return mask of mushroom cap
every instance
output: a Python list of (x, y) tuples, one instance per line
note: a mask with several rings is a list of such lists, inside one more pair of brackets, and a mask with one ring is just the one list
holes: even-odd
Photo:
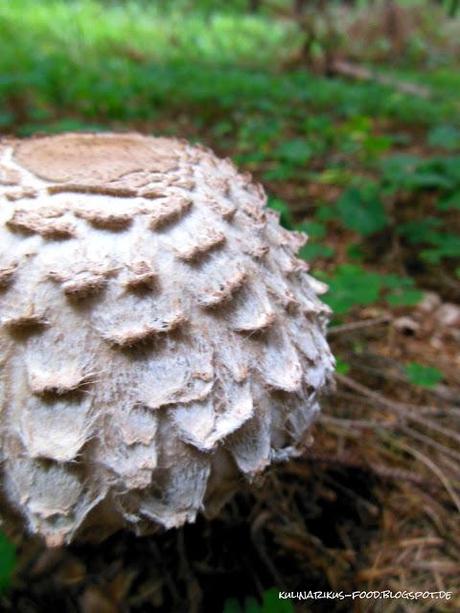
[(261, 186), (207, 149), (183, 141), (130, 134), (71, 134), (22, 140), (5, 140), (0, 143), (0, 363), (0, 512), (5, 522), (17, 521), (31, 533), (42, 535), (50, 547), (87, 539), (102, 539), (123, 526), (139, 534), (192, 522), (200, 511), (212, 517), (240, 485), (242, 476), (251, 480), (273, 461), (287, 459), (301, 452), (309, 426), (318, 409), (317, 395), (330, 382), (334, 361), (324, 336), (330, 310), (317, 297), (324, 287), (308, 274), (306, 263), (294, 257), (306, 236), (281, 228), (277, 214), (265, 207), (266, 197)]

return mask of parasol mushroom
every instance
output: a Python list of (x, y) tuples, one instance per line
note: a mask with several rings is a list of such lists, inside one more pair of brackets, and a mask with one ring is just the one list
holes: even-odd
[(141, 534), (194, 521), (198, 511), (212, 517), (241, 484), (242, 476), (251, 480), (271, 463), (300, 454), (309, 427), (318, 409), (318, 395), (330, 382), (334, 361), (324, 336), (330, 310), (316, 297), (325, 287), (309, 275), (306, 263), (295, 257), (306, 236), (281, 228), (277, 214), (265, 207), (266, 197), (261, 186), (207, 149), (178, 140), (127, 134), (67, 134), (21, 140), (7, 139), (0, 142), (0, 362), (0, 513), (5, 523), (18, 521), (28, 532), (42, 536), (50, 547), (86, 539), (101, 539), (122, 527)]

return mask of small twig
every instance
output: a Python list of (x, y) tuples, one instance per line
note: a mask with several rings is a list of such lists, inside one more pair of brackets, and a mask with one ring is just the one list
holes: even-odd
[[(396, 381), (407, 384), (407, 377), (397, 372), (389, 372), (385, 369), (385, 365), (379, 367), (370, 365), (366, 363), (367, 359), (375, 357), (373, 354), (364, 354), (359, 354), (359, 358), (354, 354), (349, 361), (350, 365), (355, 369), (383, 378), (390, 381)], [(446, 402), (452, 402), (457, 405), (459, 400), (458, 392), (447, 388), (445, 390), (440, 385), (426, 390), (429, 394), (437, 397)], [(387, 367), (396, 367), (401, 371), (401, 366), (395, 360), (392, 364), (388, 364)], [(387, 358), (386, 362), (391, 362)]]
[(271, 513), (268, 511), (261, 511), (254, 520), (251, 525), (251, 537), (261, 559), (265, 566), (272, 576), (278, 586), (283, 588), (284, 584), (283, 579), (277, 570), (270, 556), (267, 551), (264, 539), (261, 533), (264, 526), (271, 517)]
[(383, 317), (368, 319), (356, 322), (349, 323), (332, 326), (328, 329), (328, 336), (339, 334), (345, 332), (353, 331), (370, 327), (388, 323), (393, 319), (388, 316), (383, 316)]
[(202, 596), (202, 591), (199, 583), (193, 573), (187, 556), (184, 535), (184, 530), (182, 527), (177, 534), (177, 546), (180, 563), (180, 567), (186, 582), (187, 596), (189, 604), (189, 609), (190, 613), (197, 613), (201, 610)]
[(164, 575), (164, 585), (169, 592), (175, 604), (179, 606), (182, 602), (182, 599), (177, 590), (175, 579), (172, 577), (167, 565), (158, 545), (155, 541), (155, 539), (150, 538), (147, 542), (150, 556), (159, 567)]
[(384, 480), (405, 481), (411, 482), (419, 486), (433, 487), (435, 484), (416, 474), (406, 470), (372, 463), (366, 464), (355, 459), (349, 454), (341, 454), (331, 455), (322, 453), (308, 452), (304, 460), (315, 462), (349, 467), (367, 472), (371, 471)]
[(412, 438), (418, 440), (435, 449), (441, 453), (446, 455), (460, 463), (460, 454), (453, 450), (437, 442), (437, 441), (430, 437), (411, 428), (401, 425), (400, 430)]
[(357, 504), (366, 510), (370, 515), (374, 517), (378, 516), (379, 510), (378, 506), (368, 501), (365, 497), (361, 495), (356, 491), (344, 485), (343, 483), (339, 482), (326, 473), (323, 478), (326, 483), (332, 484), (335, 489), (340, 491), (350, 498), (350, 499), (355, 500)]
[(460, 513), (460, 500), (456, 494), (449, 480), (440, 468), (423, 453), (407, 445), (400, 440), (394, 442), (400, 447), (412, 455), (428, 467), (438, 478), (444, 486), (458, 510)]
[(335, 60), (330, 67), (331, 72), (343, 76), (365, 81), (374, 81), (382, 85), (388, 86), (393, 88), (397, 91), (409, 95), (415, 95), (427, 99), (432, 98), (432, 92), (428, 89), (413, 83), (402, 82), (390, 76), (383, 75), (364, 67), (342, 60)]
[(438, 425), (432, 421), (414, 412), (420, 408), (416, 405), (412, 405), (400, 403), (391, 400), (344, 375), (338, 373), (334, 374), (337, 380), (346, 386), (359, 392), (363, 395), (372, 399), (377, 403), (404, 417), (431, 429), (448, 438), (460, 443), (460, 435), (455, 432)]
[[(451, 407), (436, 407), (412, 405), (407, 405), (410, 407), (417, 407), (419, 414), (425, 415), (429, 415), (433, 417), (451, 417), (455, 419), (460, 419), (460, 408), (449, 406)], [(366, 405), (368, 404), (368, 400), (357, 394), (345, 391), (338, 391), (334, 393), (334, 398), (342, 398), (346, 400), (351, 400), (356, 403), (360, 403)]]
[(369, 420), (361, 420), (335, 417), (323, 414), (317, 419), (317, 423), (331, 424), (350, 429), (359, 428), (366, 429), (370, 428), (376, 430), (380, 428), (393, 429), (399, 424), (395, 423), (388, 423)]
[(431, 420), (425, 417), (418, 415), (409, 414), (408, 417), (417, 423), (418, 423), (437, 432), (438, 433), (459, 443), (460, 445), (460, 435), (454, 430), (450, 430), (444, 427), (439, 425)]

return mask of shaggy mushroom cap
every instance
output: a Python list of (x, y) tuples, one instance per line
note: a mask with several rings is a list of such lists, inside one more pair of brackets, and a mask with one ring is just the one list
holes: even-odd
[(0, 471), (1, 511), (4, 522), (19, 521), (29, 532), (41, 535), (51, 547), (85, 539), (100, 539), (125, 526), (140, 535), (161, 526), (169, 528), (194, 520), (199, 510), (211, 517), (240, 485), (242, 476), (252, 479), (273, 461), (290, 458), (300, 452), (309, 426), (318, 409), (317, 396), (330, 380), (334, 362), (324, 336), (330, 310), (316, 297), (323, 287), (308, 274), (306, 264), (294, 256), (306, 237), (282, 228), (275, 213), (265, 208), (265, 192), (246, 175), (239, 174), (231, 162), (217, 158), (211, 151), (182, 141), (129, 134), (70, 134), (26, 140), (7, 140), (0, 142)]

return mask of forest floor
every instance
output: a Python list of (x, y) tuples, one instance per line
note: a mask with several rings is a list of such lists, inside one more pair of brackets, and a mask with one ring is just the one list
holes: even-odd
[[(322, 400), (322, 411), (301, 458), (272, 469), (256, 487), (244, 489), (214, 522), (201, 519), (183, 529), (141, 539), (119, 533), (99, 547), (83, 546), (47, 551), (35, 540), (13, 535), (14, 545), (0, 535), (0, 585), (10, 583), (0, 596), (0, 610), (22, 612), (208, 611), (214, 613), (286, 613), (294, 611), (452, 611), (460, 609), (460, 241), (459, 232), (460, 186), (460, 22), (421, 2), (400, 10), (397, 35), (390, 36), (383, 25), (388, 16), (380, 9), (341, 12), (337, 59), (354, 69), (354, 76), (338, 76), (326, 62), (328, 39), (321, 33), (309, 58), (300, 52), (303, 36), (299, 23), (281, 8), (248, 16), (239, 1), (219, 12), (177, 1), (168, 13), (142, 2), (114, 5), (88, 0), (78, 3), (20, 0), (0, 6), (0, 131), (21, 136), (70, 130), (128, 130), (179, 136), (203, 143), (223, 156), (229, 156), (263, 183), (286, 228), (305, 230), (311, 238), (300, 254), (331, 290), (323, 297), (335, 311), (328, 338), (338, 361), (335, 391)], [(450, 600), (278, 600), (278, 591), (452, 591)], [(367, 77), (356, 79), (356, 68), (365, 69)]]

